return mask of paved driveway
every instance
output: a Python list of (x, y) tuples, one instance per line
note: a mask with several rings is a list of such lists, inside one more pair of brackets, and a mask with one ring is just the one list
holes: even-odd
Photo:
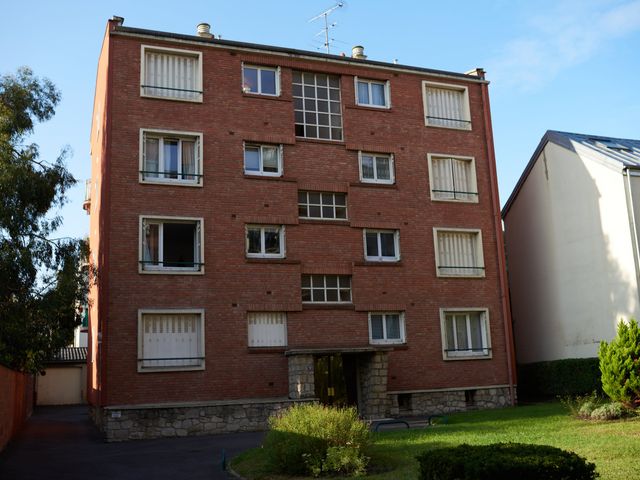
[(69, 407), (38, 407), (19, 435), (0, 454), (0, 479), (23, 480), (37, 479), (86, 480), (116, 479), (121, 480), (137, 479), (170, 480), (228, 479), (232, 477), (221, 470), (222, 450), (228, 459), (244, 450), (259, 445), (264, 433), (250, 433), (228, 434), (166, 439), (133, 441), (121, 443), (105, 443), (88, 418), (87, 407)]

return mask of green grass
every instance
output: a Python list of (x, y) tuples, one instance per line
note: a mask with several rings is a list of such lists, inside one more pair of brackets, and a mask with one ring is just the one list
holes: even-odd
[[(595, 464), (603, 480), (640, 480), (640, 417), (618, 421), (600, 422), (579, 420), (569, 416), (566, 408), (557, 402), (497, 410), (469, 412), (451, 415), (448, 424), (420, 429), (388, 431), (377, 434), (371, 453), (373, 466), (379, 473), (374, 473), (366, 478), (385, 480), (416, 479), (418, 468), (415, 456), (423, 451), (443, 446), (454, 446), (462, 443), (485, 444), (500, 442), (511, 442), (545, 444), (576, 452)], [(232, 467), (244, 477), (252, 480), (265, 479), (280, 480), (288, 477), (269, 475), (262, 450), (258, 448), (244, 453), (232, 460)]]

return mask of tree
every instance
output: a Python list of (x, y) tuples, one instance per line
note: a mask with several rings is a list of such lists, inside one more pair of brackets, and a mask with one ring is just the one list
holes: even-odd
[(51, 236), (62, 223), (61, 217), (49, 214), (51, 210), (64, 204), (66, 200), (65, 193), (77, 182), (64, 166), (69, 151), (65, 148), (51, 164), (40, 159), (38, 145), (26, 143), (26, 137), (33, 131), (35, 123), (52, 119), (61, 94), (49, 80), (36, 78), (29, 68), (22, 67), (15, 75), (0, 76), (0, 363), (17, 370), (28, 372), (41, 371), (44, 361), (60, 348), (70, 343), (74, 329), (81, 321), (78, 307), (84, 300), (87, 291), (86, 272), (80, 267), (86, 254), (86, 242), (76, 239), (55, 239)]
[(637, 321), (633, 319), (627, 324), (621, 320), (618, 325), (617, 336), (609, 343), (604, 341), (600, 343), (599, 356), (602, 385), (604, 391), (612, 400), (620, 402), (631, 408), (640, 407), (640, 328)]

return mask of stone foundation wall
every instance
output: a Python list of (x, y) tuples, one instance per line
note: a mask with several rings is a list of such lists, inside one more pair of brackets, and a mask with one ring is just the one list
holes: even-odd
[(368, 355), (362, 355), (359, 359), (359, 367), (360, 389), (361, 396), (360, 403), (360, 413), (363, 418), (368, 419), (377, 419), (387, 417), (391, 405), (387, 390), (388, 366), (388, 357), (386, 352), (376, 352)]
[(92, 409), (92, 417), (104, 434), (108, 442), (167, 437), (177, 437), (234, 432), (266, 430), (270, 416), (297, 402), (287, 399), (272, 400), (219, 402), (196, 405), (168, 406), (156, 405), (152, 406)]
[(315, 384), (314, 361), (313, 355), (293, 355), (288, 357), (289, 394), (289, 398), (294, 399), (306, 399), (315, 397)]

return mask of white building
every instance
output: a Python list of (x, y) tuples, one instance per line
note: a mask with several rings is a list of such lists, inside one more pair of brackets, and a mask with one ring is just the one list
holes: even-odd
[(596, 357), (600, 340), (610, 340), (615, 336), (616, 326), (621, 319), (640, 318), (638, 229), (640, 225), (640, 141), (548, 131), (542, 139), (502, 212), (505, 227), (507, 256), (516, 349), (518, 364), (569, 358)]

